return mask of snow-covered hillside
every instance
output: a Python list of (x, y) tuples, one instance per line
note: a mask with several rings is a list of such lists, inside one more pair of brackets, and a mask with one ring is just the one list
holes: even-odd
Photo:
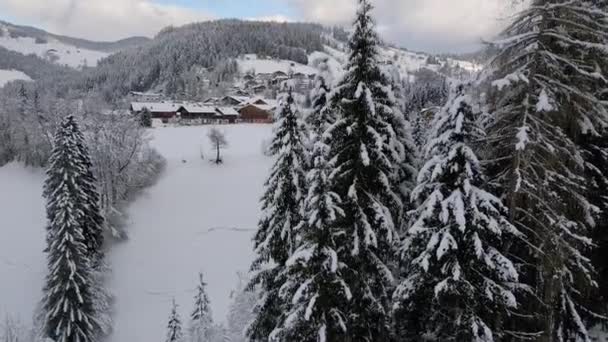
[(3, 32), (0, 32), (0, 46), (24, 54), (34, 54), (40, 57), (61, 65), (66, 65), (70, 67), (77, 68), (84, 66), (96, 66), (99, 60), (109, 55), (108, 53), (83, 49), (62, 43), (53, 39), (49, 39), (45, 41), (36, 41), (36, 39), (28, 37), (22, 37), (14, 38), (10, 36), (6, 27), (0, 27)]
[[(254, 54), (245, 55), (237, 60), (240, 73), (246, 73), (252, 71), (256, 73), (273, 73), (279, 71), (287, 73), (291, 71), (295, 73), (301, 72), (308, 75), (318, 73), (316, 67), (318, 59), (326, 59), (333, 75), (339, 76), (343, 71), (343, 64), (347, 57), (346, 53), (338, 49), (333, 48), (329, 46), (324, 46), (324, 51), (315, 51), (308, 55), (309, 65), (305, 65), (287, 60), (260, 58)], [(381, 60), (386, 64), (391, 64), (396, 66), (403, 77), (424, 68), (435, 71), (439, 71), (443, 67), (447, 65), (451, 67), (457, 66), (469, 72), (476, 72), (481, 70), (482, 66), (471, 62), (447, 58), (431, 58), (436, 60), (429, 64), (429, 54), (412, 52), (400, 49), (389, 47), (384, 47), (379, 50)]]
[(402, 74), (405, 74), (425, 68), (436, 71), (447, 64), (450, 66), (458, 66), (461, 68), (470, 72), (475, 72), (481, 70), (482, 66), (471, 62), (448, 58), (444, 59), (436, 58), (436, 63), (428, 63), (430, 55), (421, 53), (412, 52), (390, 47), (380, 49), (381, 58), (385, 61), (389, 62), (389, 61), (398, 66)]
[(251, 71), (255, 71), (255, 73), (273, 73), (277, 71), (281, 71), (287, 73), (291, 71), (295, 73), (301, 72), (308, 75), (317, 73), (316, 69), (312, 67), (288, 60), (270, 59), (265, 59), (259, 58), (254, 54), (248, 54), (237, 60), (240, 72), (245, 73)]
[(32, 81), (31, 80), (31, 78), (23, 72), (15, 70), (0, 70), (0, 87), (2, 87), (7, 83), (11, 81), (18, 80)]

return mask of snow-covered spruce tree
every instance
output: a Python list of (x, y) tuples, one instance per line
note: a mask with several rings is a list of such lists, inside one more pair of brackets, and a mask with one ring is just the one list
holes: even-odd
[(388, 82), (379, 67), (377, 50), (378, 40), (371, 15), (372, 6), (368, 0), (361, 0), (349, 45), (351, 49), (345, 75), (333, 93), (330, 101), (339, 118), (326, 133), (330, 138), (330, 166), (334, 171), (329, 175), (333, 190), (342, 200), (340, 207), (344, 212), (344, 216), (335, 221), (335, 228), (342, 230), (341, 240), (338, 244), (338, 257), (352, 272), (342, 275), (352, 293), (346, 324), (350, 339), (370, 341), (387, 341), (390, 335), (390, 301), (394, 280), (389, 266), (394, 259), (397, 237), (394, 220), (402, 214), (402, 204), (395, 190), (399, 185), (392, 183), (392, 176), (398, 163), (402, 162), (403, 147), (391, 125), (394, 113)]
[(166, 342), (179, 342), (183, 341), (182, 323), (179, 315), (177, 311), (178, 306), (173, 298), (172, 307), (167, 327), (167, 331)]
[(191, 342), (209, 342), (212, 335), (213, 322), (210, 302), (206, 290), (207, 283), (203, 280), (203, 274), (199, 272), (199, 282), (196, 289), (194, 308), (190, 316), (190, 325), (189, 329)]
[[(74, 155), (78, 160), (77, 176), (73, 179), (79, 190), (75, 195), (74, 210), (80, 211), (82, 214), (78, 222), (87, 248), (87, 256), (91, 273), (91, 286), (90, 290), (93, 301), (96, 320), (96, 335), (101, 336), (109, 332), (112, 326), (112, 320), (110, 316), (112, 296), (105, 287), (106, 276), (108, 272), (108, 267), (104, 261), (103, 242), (104, 219), (101, 214), (99, 196), (97, 188), (97, 181), (93, 174), (93, 167), (85, 139), (73, 116), (69, 116), (63, 123), (72, 126), (62, 126), (62, 128), (71, 130), (71, 136), (74, 142)], [(43, 195), (47, 198), (51, 198), (53, 190), (57, 183), (45, 187)]]
[(525, 244), (514, 243), (511, 250), (522, 262), (520, 272), (522, 281), (533, 286), (537, 300), (525, 301), (525, 308), (532, 320), (510, 322), (513, 326), (522, 327), (528, 325), (531, 331), (543, 331), (538, 341), (589, 341), (585, 318), (591, 313), (584, 307), (585, 297), (596, 285), (593, 276), (594, 271), (587, 254), (592, 245), (590, 238), (593, 225), (593, 208), (588, 199), (588, 182), (585, 178), (585, 164), (578, 142), (583, 133), (596, 135), (606, 124), (606, 110), (596, 93), (598, 81), (605, 84), (605, 78), (594, 55), (606, 59), (605, 36), (605, 14), (589, 1), (579, 0), (534, 0), (503, 33), (504, 39), (498, 43), (498, 54), (491, 64), (493, 72), (490, 77), (493, 87), (489, 95), (493, 120), (489, 127), (489, 150), (488, 156), (493, 183), (501, 189), (510, 210), (511, 222), (529, 238)]
[[(73, 155), (77, 163), (75, 181), (78, 187), (78, 191), (75, 195), (75, 210), (82, 211), (81, 221), (79, 222), (87, 249), (88, 257), (91, 263), (92, 268), (96, 268), (103, 260), (103, 245), (104, 241), (103, 232), (103, 218), (100, 212), (99, 203), (99, 194), (97, 190), (96, 180), (92, 172), (92, 165), (85, 139), (73, 116), (67, 116), (58, 132), (69, 132), (71, 141), (73, 141)], [(43, 195), (47, 198), (50, 198), (56, 186), (63, 181), (58, 178), (53, 184), (49, 184), (45, 187)]]
[(83, 154), (82, 137), (73, 116), (67, 116), (56, 133), (53, 151), (44, 187), (44, 193), (47, 200), (47, 245), (49, 273), (46, 279), (43, 302), (44, 320), (44, 335), (58, 342), (81, 342), (96, 341), (96, 334), (99, 328), (95, 315), (95, 299), (92, 293), (93, 281), (90, 254), (88, 249), (89, 243), (85, 234), (85, 226), (88, 221), (83, 205), (88, 200), (84, 193), (90, 184), (85, 176), (88, 165)]
[(313, 139), (313, 149), (311, 158), (312, 168), (307, 175), (309, 188), (305, 203), (305, 223), (297, 232), (299, 246), (286, 264), (286, 280), (279, 293), (284, 303), (289, 303), (280, 320), (279, 324), (270, 337), (270, 341), (299, 341), (306, 342), (329, 341), (344, 341), (347, 334), (347, 311), (349, 302), (352, 296), (349, 288), (342, 276), (344, 272), (350, 272), (347, 265), (339, 259), (337, 250), (342, 238), (338, 235), (343, 231), (334, 225), (335, 220), (345, 214), (339, 206), (340, 202), (339, 196), (331, 191), (328, 176), (331, 172), (328, 161), (329, 147), (327, 143), (329, 137), (322, 135), (329, 124), (326, 116), (322, 114), (314, 120), (316, 126), (311, 127)]
[(275, 327), (283, 309), (278, 293), (281, 285), (284, 281), (284, 269), (287, 261), (296, 248), (295, 230), (302, 224), (303, 212), (303, 202), (306, 195), (306, 181), (305, 177), (306, 153), (304, 143), (306, 139), (306, 131), (293, 97), (292, 90), (283, 96), (277, 111), (273, 140), (269, 149), (276, 159), (268, 179), (265, 184), (266, 188), (262, 201), (263, 214), (254, 241), (257, 256), (252, 266), (252, 271), (256, 273), (251, 280), (250, 288), (260, 286), (260, 300), (255, 309), (255, 318), (248, 328), (247, 334), (251, 341), (266, 341)]
[(472, 147), (481, 134), (481, 130), (477, 127), (469, 96), (465, 94), (465, 87), (460, 85), (434, 121), (434, 133), (427, 146), (425, 164), (418, 177), (418, 184), (412, 194), (412, 200), (419, 205), (413, 215), (412, 222), (403, 241), (404, 277), (394, 294), (394, 318), (399, 341), (420, 341), (428, 339), (435, 341), (488, 342), (504, 337), (499, 318), (518, 305), (511, 287), (518, 282), (518, 274), (513, 264), (505, 254), (506, 241), (521, 235), (508, 221), (506, 208), (498, 198), (482, 189), (484, 175), (482, 167)]

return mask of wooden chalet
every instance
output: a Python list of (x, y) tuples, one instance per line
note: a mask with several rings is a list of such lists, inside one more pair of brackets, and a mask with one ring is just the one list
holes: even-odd
[(263, 105), (249, 104), (239, 109), (240, 119), (241, 122), (252, 123), (273, 123), (273, 112), (277, 108), (269, 105)]

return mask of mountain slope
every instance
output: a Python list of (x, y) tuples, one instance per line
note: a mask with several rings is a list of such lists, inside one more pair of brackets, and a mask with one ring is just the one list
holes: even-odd
[(97, 42), (76, 38), (53, 34), (33, 27), (14, 25), (6, 22), (0, 21), (0, 46), (26, 55), (33, 54), (43, 59), (62, 65), (78, 68), (89, 66), (95, 66), (100, 59), (104, 58), (113, 53), (145, 44), (151, 39), (140, 37), (134, 37), (121, 40), (114, 42)]
[(142, 45), (152, 40), (150, 38), (144, 37), (131, 37), (111, 42), (95, 41), (54, 34), (34, 27), (17, 25), (0, 20), (0, 26), (4, 26), (9, 33), (14, 37), (27, 37), (44, 40), (50, 38), (63, 43), (69, 45), (79, 48), (109, 53), (115, 53), (130, 48)]
[(41, 59), (34, 55), (25, 55), (21, 53), (10, 50), (0, 46), (0, 69), (5, 70), (14, 70), (22, 72), (34, 80), (51, 80), (58, 76), (68, 76), (76, 74), (78, 72), (70, 68), (63, 66)]
[(176, 28), (171, 27), (163, 30), (149, 43), (134, 49), (125, 50), (110, 56), (102, 61), (97, 68), (88, 73), (84, 82), (87, 86), (112, 92), (105, 95), (109, 98), (117, 98), (133, 90), (148, 90), (168, 83), (173, 85), (169, 94), (175, 93), (175, 88), (179, 88), (179, 83), (196, 69), (218, 70), (221, 66), (231, 68), (226, 62), (246, 54), (256, 54), (262, 57), (267, 56), (307, 64), (309, 53), (323, 49), (323, 26), (312, 24), (259, 22), (235, 20), (230, 19), (191, 24)]

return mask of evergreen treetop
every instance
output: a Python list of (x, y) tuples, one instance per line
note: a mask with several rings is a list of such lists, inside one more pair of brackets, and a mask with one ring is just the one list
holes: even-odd
[(167, 331), (166, 342), (180, 342), (183, 340), (182, 323), (179, 315), (177, 311), (178, 306), (173, 298), (172, 307), (167, 327)]

